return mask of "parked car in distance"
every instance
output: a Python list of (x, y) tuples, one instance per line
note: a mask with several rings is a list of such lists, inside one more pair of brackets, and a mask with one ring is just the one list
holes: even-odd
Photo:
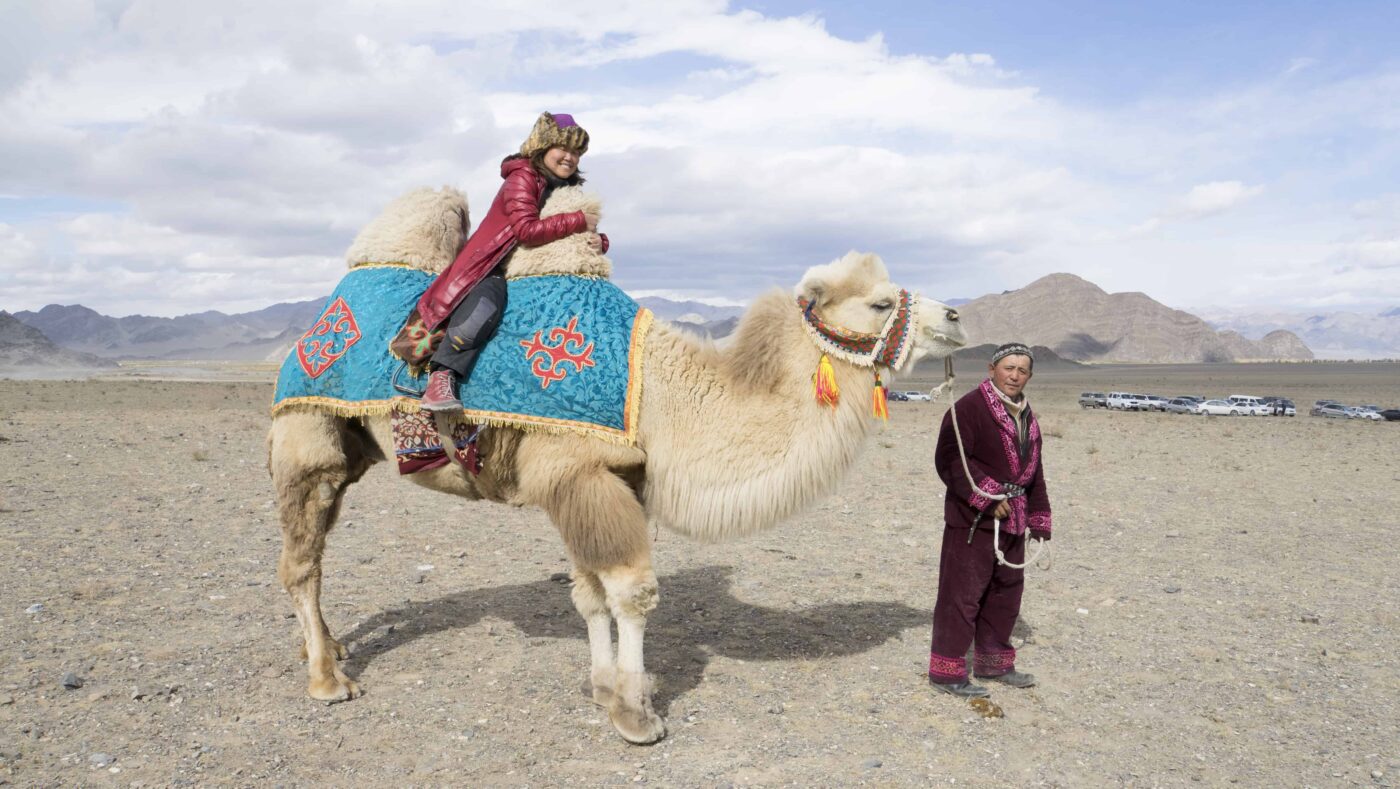
[(1178, 399), (1189, 400), (1196, 403), (1201, 403), (1208, 399), (1208, 398), (1202, 396), (1192, 395), (1179, 395)]
[(1144, 398), (1148, 409), (1162, 411), (1166, 411), (1167, 398), (1155, 395), (1145, 395)]
[(1292, 401), (1284, 398), (1279, 398), (1268, 404), (1269, 414), (1279, 416), (1296, 416), (1296, 407)]
[(1314, 405), (1310, 411), (1310, 414), (1314, 416), (1322, 416), (1325, 415), (1319, 412), (1325, 406), (1337, 406), (1341, 407), (1342, 404), (1334, 400), (1320, 400), (1315, 401)]
[(1181, 397), (1168, 400), (1165, 409), (1167, 412), (1183, 414), (1193, 414), (1198, 413), (1200, 404), (1188, 398)]
[(1199, 404), (1197, 413), (1209, 416), (1217, 416), (1224, 415), (1235, 416), (1240, 415), (1240, 411), (1237, 405), (1225, 400), (1208, 400)]
[(1311, 415), (1329, 418), (1348, 418), (1347, 414), (1346, 407), (1339, 404), (1325, 404), (1323, 405), (1315, 405), (1311, 412)]
[(911, 391), (902, 392), (908, 401), (919, 401), (928, 402), (932, 399), (929, 394), (919, 391)]
[(908, 397), (903, 392), (895, 390), (888, 390), (887, 395), (887, 399), (891, 401), (908, 401)]
[(1383, 417), (1376, 411), (1372, 411), (1366, 408), (1358, 406), (1349, 406), (1345, 408), (1346, 418), (1351, 419), (1366, 419), (1376, 421), (1383, 421)]
[(1107, 399), (1107, 407), (1111, 409), (1124, 410), (1141, 410), (1146, 407), (1142, 402), (1142, 396), (1136, 394), (1121, 392), (1109, 392)]
[(1388, 421), (1400, 421), (1400, 409), (1387, 409), (1379, 412), (1384, 419)]
[(1106, 395), (1104, 393), (1086, 392), (1079, 396), (1078, 403), (1081, 408), (1107, 408), (1108, 404)]

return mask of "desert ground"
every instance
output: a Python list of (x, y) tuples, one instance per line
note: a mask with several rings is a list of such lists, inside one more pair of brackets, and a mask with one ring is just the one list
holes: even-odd
[[(91, 380), (0, 380), (0, 783), (28, 786), (306, 785), (677, 786), (1391, 786), (1400, 784), (1400, 547), (1400, 423), (1341, 422), (1305, 416), (1313, 399), (1400, 404), (1400, 365), (1299, 364), (1044, 369), (1027, 390), (1046, 433), (1046, 465), (1055, 515), (1052, 567), (1028, 570), (1018, 666), (1041, 678), (1034, 690), (993, 689), (1005, 717), (985, 719), (965, 703), (930, 691), (925, 676), (944, 494), (930, 461), (943, 403), (891, 403), (891, 420), (835, 495), (777, 529), (737, 543), (704, 546), (661, 531), (653, 546), (662, 599), (648, 630), (647, 657), (670, 736), (651, 748), (626, 745), (582, 692), (589, 664), (585, 628), (569, 602), (564, 550), (542, 512), (458, 500), (412, 487), (384, 464), (353, 488), (327, 554), (324, 605), (332, 629), (352, 650), (347, 669), (367, 695), (330, 707), (307, 699), (293, 611), (274, 574), (280, 542), (264, 451), (272, 369), (146, 365)], [(1298, 403), (1298, 418), (1215, 418), (1079, 410), (1077, 393), (1117, 389), (1163, 393), (1285, 395)], [(972, 367), (957, 379), (959, 395), (980, 380)]]

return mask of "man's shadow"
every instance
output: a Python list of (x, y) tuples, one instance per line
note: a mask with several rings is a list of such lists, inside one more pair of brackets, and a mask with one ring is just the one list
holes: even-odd
[[(763, 607), (739, 601), (730, 591), (733, 569), (725, 565), (691, 569), (660, 578), (661, 604), (648, 618), (646, 638), (647, 669), (659, 678), (654, 705), (665, 716), (672, 700), (699, 686), (711, 657), (716, 655), (750, 661), (796, 660), (845, 656), (868, 651), (897, 636), (903, 630), (930, 622), (930, 612), (889, 601), (830, 603), (797, 610)], [(529, 637), (587, 639), (585, 624), (574, 608), (566, 586), (553, 580), (469, 590), (391, 609), (372, 616), (341, 638), (355, 645), (346, 667), (356, 676), (378, 656), (426, 635), (471, 626), (487, 616), (508, 621)], [(579, 678), (587, 678), (588, 664), (579, 664)]]

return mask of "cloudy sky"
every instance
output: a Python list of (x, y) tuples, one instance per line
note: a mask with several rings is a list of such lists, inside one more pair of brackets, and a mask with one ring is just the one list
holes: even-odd
[(742, 300), (854, 248), (882, 254), (898, 281), (934, 297), (971, 297), (1023, 285), (1048, 272), (1071, 271), (1111, 291), (1138, 290), (1177, 308), (1374, 310), (1400, 305), (1400, 8), (1393, 2), (872, 2), (855, 12), (843, 3), (594, 0), (567, 4), (410, 0), (401, 2), (6, 0), (0, 8), (0, 310), (80, 303), (113, 315), (245, 310), (327, 294), (343, 270), (342, 255), (358, 228), (388, 200), (412, 186), (454, 184), (466, 190), (478, 217), (499, 187), (498, 161), (517, 147), (540, 110), (573, 113), (594, 138), (582, 165), (603, 200), (617, 281), (631, 291)]

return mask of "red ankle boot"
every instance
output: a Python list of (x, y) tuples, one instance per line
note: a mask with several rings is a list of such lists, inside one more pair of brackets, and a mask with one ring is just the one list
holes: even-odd
[(456, 395), (457, 383), (456, 377), (450, 369), (438, 369), (431, 372), (427, 386), (420, 402), (421, 408), (433, 411), (448, 411), (462, 409), (462, 404)]

